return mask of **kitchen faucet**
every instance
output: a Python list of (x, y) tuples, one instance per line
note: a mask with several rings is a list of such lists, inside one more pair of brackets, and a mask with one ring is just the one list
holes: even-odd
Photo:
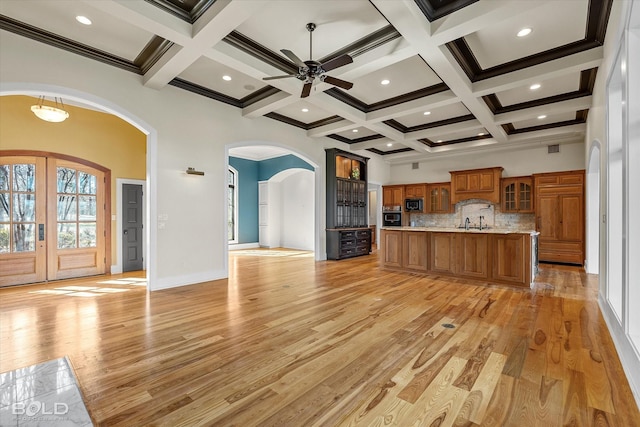
[(470, 222), (469, 217), (466, 217), (465, 222), (465, 230), (469, 230)]
[(484, 216), (480, 215), (479, 218), (479, 229), (482, 230), (482, 221), (484, 218)]

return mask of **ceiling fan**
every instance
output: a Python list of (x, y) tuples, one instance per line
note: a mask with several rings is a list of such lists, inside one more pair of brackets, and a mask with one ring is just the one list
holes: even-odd
[[(269, 77), (262, 78), (265, 80), (270, 80), (294, 77), (305, 82), (301, 94), (301, 98), (308, 97), (313, 83), (316, 78), (321, 81), (347, 90), (353, 88), (353, 83), (326, 75), (326, 72), (348, 64), (354, 61), (347, 53), (323, 63), (311, 59), (303, 61), (291, 51), (286, 49), (280, 51), (298, 66), (298, 73), (293, 74)], [(310, 38), (310, 52), (309, 57), (313, 59), (312, 52), (312, 33), (317, 26), (313, 23), (309, 23), (305, 26), (309, 32)]]

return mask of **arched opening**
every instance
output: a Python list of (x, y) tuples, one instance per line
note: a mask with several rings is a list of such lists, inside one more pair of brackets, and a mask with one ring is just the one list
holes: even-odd
[[(258, 183), (271, 181), (272, 185), (277, 185), (278, 191), (282, 194), (282, 188), (286, 187), (288, 191), (297, 191), (302, 186), (306, 186), (307, 190), (304, 198), (312, 197), (305, 202), (303, 208), (300, 204), (295, 207), (290, 206), (286, 211), (277, 213), (281, 221), (296, 210), (298, 216), (302, 215), (300, 209), (304, 210), (306, 228), (310, 228), (301, 240), (297, 239), (289, 240), (300, 246), (308, 247), (314, 251), (315, 260), (325, 259), (326, 255), (324, 249), (321, 245), (320, 232), (324, 230), (324, 217), (320, 211), (322, 204), (320, 198), (324, 195), (319, 165), (304, 154), (288, 146), (268, 141), (244, 141), (226, 145), (226, 154), (227, 166), (234, 166), (238, 171), (240, 191), (238, 202), (240, 206), (238, 215), (241, 222), (245, 216), (255, 227), (255, 233), (247, 235), (243, 233), (241, 224), (239, 229), (240, 242), (240, 248), (260, 246), (260, 209), (267, 209), (259, 204)], [(283, 165), (277, 166), (269, 165), (270, 172), (265, 172), (265, 168), (262, 164), (262, 175), (258, 172), (252, 172), (256, 167), (260, 170), (261, 165), (254, 165), (250, 164), (244, 174), (255, 174), (250, 180), (255, 183), (255, 195), (243, 192), (243, 171), (242, 164), (248, 162), (258, 163), (263, 162), (278, 163), (278, 159), (283, 159)], [(242, 207), (244, 196), (250, 198), (243, 203), (252, 204), (249, 215)], [(228, 261), (229, 245), (225, 245), (225, 257)], [(228, 212), (228, 201), (225, 201), (225, 212)], [(285, 231), (280, 235), (287, 236), (289, 232)]]
[[(17, 83), (3, 83), (0, 87), (0, 96), (16, 95), (61, 97), (68, 103), (74, 103), (81, 107), (92, 109), (116, 116), (142, 132), (146, 137), (146, 185), (145, 200), (146, 209), (144, 222), (149, 225), (144, 229), (144, 243), (145, 247), (147, 284), (149, 289), (153, 290), (157, 280), (157, 272), (155, 262), (157, 258), (156, 235), (150, 231), (157, 229), (157, 219), (150, 214), (157, 210), (157, 190), (155, 184), (157, 176), (157, 131), (141, 119), (123, 108), (107, 100), (88, 93), (65, 87), (50, 85), (19, 82)], [(121, 247), (121, 235), (117, 234), (115, 242), (112, 242), (112, 246)], [(114, 210), (112, 214), (119, 215)]]
[(586, 272), (590, 274), (599, 274), (600, 234), (600, 220), (601, 216), (600, 209), (601, 204), (600, 173), (600, 141), (594, 141), (590, 151), (586, 181), (587, 211), (586, 225), (587, 223), (586, 237)]

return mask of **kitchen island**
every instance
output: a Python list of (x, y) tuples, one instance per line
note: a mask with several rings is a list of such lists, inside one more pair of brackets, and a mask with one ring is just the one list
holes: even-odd
[(537, 271), (537, 244), (538, 232), (528, 230), (522, 231), (499, 229), (471, 229), (424, 227), (382, 227), (380, 240), (381, 262), (383, 268), (399, 270), (415, 273), (452, 276), (531, 288)]

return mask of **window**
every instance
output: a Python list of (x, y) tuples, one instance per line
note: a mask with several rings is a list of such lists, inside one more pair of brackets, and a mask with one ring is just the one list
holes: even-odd
[(237, 223), (237, 183), (238, 175), (237, 170), (229, 166), (228, 175), (228, 195), (227, 193), (228, 201), (228, 239), (229, 243), (237, 243), (237, 232), (238, 228)]

